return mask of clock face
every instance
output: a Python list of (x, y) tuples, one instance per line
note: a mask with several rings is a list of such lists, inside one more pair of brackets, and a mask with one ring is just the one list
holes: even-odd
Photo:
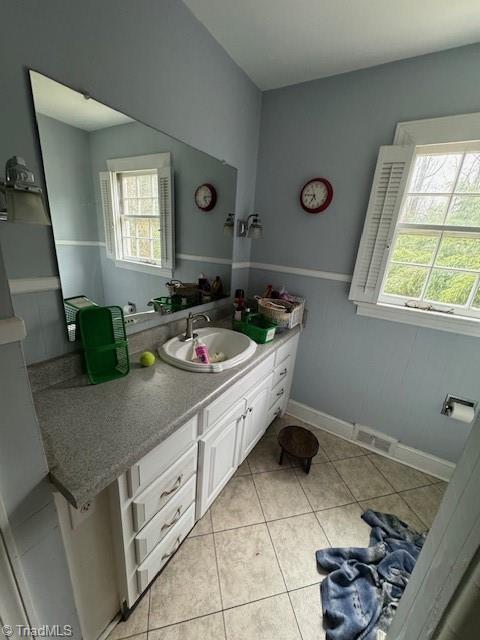
[(315, 178), (306, 183), (303, 188), (300, 195), (300, 201), (303, 209), (309, 213), (319, 213), (324, 211), (328, 207), (332, 200), (333, 196), (333, 189), (331, 183), (327, 180), (323, 178)]
[(201, 184), (197, 189), (195, 193), (195, 202), (198, 208), (204, 211), (208, 211), (212, 210), (215, 206), (217, 197), (215, 188), (210, 184)]

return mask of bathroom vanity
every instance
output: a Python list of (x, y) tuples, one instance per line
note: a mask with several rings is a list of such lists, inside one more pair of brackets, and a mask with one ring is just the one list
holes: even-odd
[[(194, 373), (178, 369), (162, 361), (147, 369), (133, 366), (130, 376), (101, 385), (86, 385), (81, 376), (36, 392), (35, 401), (50, 469), (51, 480), (62, 495), (56, 497), (80, 618), (91, 616), (89, 600), (95, 598), (97, 616), (105, 601), (104, 627), (119, 609), (126, 618), (141, 595), (166, 564), (276, 417), (286, 411), (300, 331), (298, 327), (279, 335), (271, 342), (257, 347), (255, 354), (242, 364), (225, 372), (209, 374)], [(86, 582), (86, 564), (93, 563)], [(107, 575), (115, 575), (114, 584), (108, 584)]]

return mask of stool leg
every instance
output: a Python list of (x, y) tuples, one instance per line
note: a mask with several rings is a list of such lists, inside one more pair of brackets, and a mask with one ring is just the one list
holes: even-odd
[(308, 458), (306, 461), (305, 469), (305, 473), (308, 474), (309, 474), (309, 470), (310, 472), (312, 458)]
[(283, 463), (284, 451), (282, 447), (281, 449), (280, 457), (279, 461), (279, 465), (283, 465)]

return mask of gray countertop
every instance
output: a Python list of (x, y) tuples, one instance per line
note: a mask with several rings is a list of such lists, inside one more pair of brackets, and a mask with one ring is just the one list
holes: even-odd
[(242, 364), (227, 371), (213, 374), (194, 373), (175, 368), (158, 359), (153, 367), (140, 368), (134, 355), (129, 376), (98, 385), (90, 385), (85, 376), (79, 376), (35, 393), (34, 399), (47, 457), (51, 479), (71, 504), (78, 507), (94, 497), (153, 448), (167, 438), (191, 417), (221, 394), (264, 359), (275, 349), (300, 331), (300, 327), (278, 334), (272, 342), (258, 346), (254, 355)]

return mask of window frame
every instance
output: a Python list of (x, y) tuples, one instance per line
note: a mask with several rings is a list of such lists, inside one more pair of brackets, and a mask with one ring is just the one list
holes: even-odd
[[(454, 314), (447, 314), (440, 311), (416, 309), (396, 304), (381, 295), (392, 249), (394, 242), (389, 242), (388, 257), (384, 262), (376, 301), (358, 301), (353, 297), (358, 315), (370, 317), (413, 325), (419, 327), (427, 327), (465, 335), (480, 337), (480, 314), (470, 316)], [(453, 143), (461, 143), (465, 145), (465, 141), (480, 141), (480, 113), (473, 113), (429, 119), (401, 122), (397, 124), (393, 144), (397, 146), (406, 146), (423, 147), (434, 146), (438, 149), (442, 145), (447, 145), (451, 148)], [(471, 233), (473, 228), (455, 227), (455, 232), (464, 230)], [(398, 231), (399, 226), (398, 219), (395, 224), (394, 238)], [(402, 197), (401, 207), (407, 192), (405, 187)], [(440, 303), (432, 303), (436, 309), (442, 308)], [(450, 309), (456, 305), (444, 305)], [(447, 230), (442, 224), (442, 231)]]
[[(476, 238), (480, 238), (480, 226), (466, 226), (442, 224), (408, 223), (397, 221), (392, 240), (389, 247), (379, 290), (378, 303), (386, 303), (404, 308), (406, 301), (417, 301), (422, 304), (430, 304), (440, 311), (447, 312), (452, 309), (457, 317), (468, 318), (480, 318), (480, 309), (471, 308), (472, 301), (480, 290), (480, 270), (456, 267), (449, 267), (437, 265), (438, 269), (460, 273), (471, 274), (475, 276), (475, 281), (465, 305), (449, 304), (433, 301), (423, 297), (428, 286), (431, 273), (435, 267), (435, 261), (445, 235)], [(419, 235), (438, 235), (439, 239), (430, 264), (392, 262), (392, 256), (398, 236), (406, 230)], [(384, 287), (391, 264), (405, 264), (405, 266), (416, 266), (428, 269), (429, 272), (422, 288), (422, 293), (418, 298), (384, 293)], [(417, 155), (432, 155), (458, 152), (464, 154), (471, 152), (480, 152), (480, 140), (466, 143), (445, 143), (433, 145), (418, 145), (415, 149), (412, 171)], [(407, 197), (414, 195), (443, 196), (448, 197), (445, 220), (453, 198), (458, 195), (475, 197), (480, 198), (480, 192), (455, 192), (461, 171), (462, 163), (460, 163), (451, 192), (430, 192), (423, 194), (407, 190), (411, 178), (409, 174), (405, 191), (402, 196), (400, 207), (401, 212)]]
[[(152, 243), (154, 239), (150, 234), (148, 237), (142, 238), (135, 236), (126, 235), (125, 228), (125, 224), (128, 220), (135, 221), (139, 219), (157, 220), (160, 234), (158, 239), (161, 247), (161, 227), (160, 210), (155, 214), (139, 214), (125, 213), (124, 208), (124, 201), (128, 199), (122, 193), (122, 187), (121, 182), (123, 177), (129, 175), (133, 177), (148, 175), (158, 175), (155, 168), (148, 169), (113, 172), (115, 198), (114, 205), (114, 219), (116, 218), (118, 226), (119, 244), (117, 248), (117, 259), (143, 265), (144, 264), (159, 268), (163, 268), (162, 257), (159, 260), (143, 258), (139, 256), (131, 257), (126, 255), (125, 246), (125, 240), (130, 239), (135, 239), (138, 245), (139, 240), (144, 239)], [(155, 199), (154, 195), (152, 198), (144, 197), (147, 199)], [(159, 201), (158, 191), (156, 198)], [(137, 197), (136, 200), (142, 199), (142, 197)]]
[[(114, 258), (115, 266), (141, 272), (157, 275), (168, 278), (173, 277), (174, 263), (174, 217), (173, 194), (173, 176), (171, 172), (171, 154), (168, 152), (156, 154), (112, 159), (107, 160), (107, 166), (110, 178), (112, 193), (112, 213), (115, 242)], [(165, 231), (161, 227), (161, 213), (160, 206), (158, 216), (146, 214), (132, 215), (122, 213), (120, 204), (121, 198), (119, 181), (122, 174), (132, 173), (137, 175), (145, 172), (158, 171), (170, 170), (169, 182), (170, 196), (170, 220)], [(156, 264), (153, 260), (126, 257), (124, 251), (123, 219), (128, 218), (158, 218), (160, 230), (160, 241), (161, 247), (168, 247), (171, 258)], [(160, 202), (160, 192), (157, 197)], [(157, 187), (160, 191), (160, 183)]]

